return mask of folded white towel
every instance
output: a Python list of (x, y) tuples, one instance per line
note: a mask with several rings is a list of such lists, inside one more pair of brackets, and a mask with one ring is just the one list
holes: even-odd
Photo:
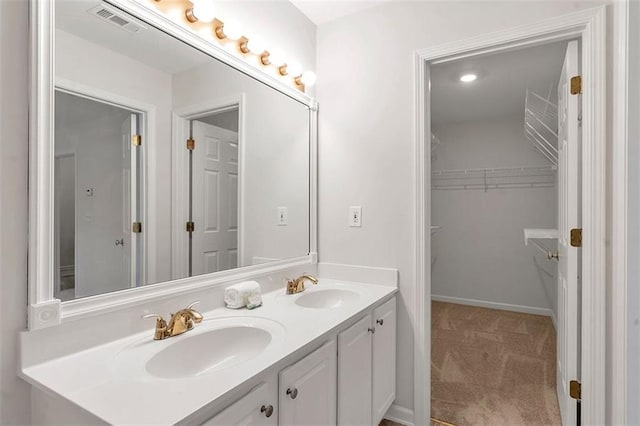
[(254, 281), (247, 281), (235, 284), (225, 289), (224, 300), (228, 308), (237, 309), (242, 308), (248, 304), (248, 297), (253, 294), (260, 294), (260, 286), (258, 282)]

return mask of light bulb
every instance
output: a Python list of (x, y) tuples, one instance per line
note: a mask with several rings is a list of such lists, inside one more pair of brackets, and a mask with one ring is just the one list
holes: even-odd
[(215, 17), (215, 10), (213, 4), (211, 0), (191, 0), (193, 7), (192, 13), (197, 20), (204, 23), (208, 23), (212, 22)]
[(285, 57), (282, 51), (277, 49), (272, 52), (270, 50), (269, 59), (270, 63), (277, 67), (281, 66), (285, 61)]
[(313, 86), (316, 82), (317, 78), (316, 74), (312, 71), (304, 71), (300, 78), (300, 82), (304, 85), (308, 87), (309, 87)]
[(248, 40), (247, 46), (250, 51), (256, 54), (260, 54), (264, 52), (265, 50), (265, 45), (263, 39), (258, 35), (252, 35)]
[(238, 23), (232, 20), (228, 21), (224, 21), (223, 28), (223, 32), (227, 38), (234, 40), (239, 40), (242, 36), (242, 30)]
[(472, 73), (468, 73), (461, 76), (460, 77), (460, 81), (466, 83), (475, 81), (477, 79), (477, 75)]
[(287, 63), (287, 72), (290, 76), (295, 77), (296, 77), (300, 76), (303, 70), (301, 65), (296, 61), (292, 61)]

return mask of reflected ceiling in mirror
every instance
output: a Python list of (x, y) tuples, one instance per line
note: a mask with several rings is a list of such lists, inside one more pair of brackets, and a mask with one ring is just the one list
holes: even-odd
[(307, 106), (103, 1), (62, 1), (55, 3), (55, 92), (54, 297), (68, 300), (309, 254), (310, 123)]

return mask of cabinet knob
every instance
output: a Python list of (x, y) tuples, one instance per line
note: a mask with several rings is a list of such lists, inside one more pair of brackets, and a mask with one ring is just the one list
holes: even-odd
[(292, 388), (294, 389), (288, 388), (286, 392), (286, 394), (290, 396), (291, 399), (296, 399), (298, 394), (298, 392), (297, 388)]
[(381, 326), (383, 325), (384, 321), (383, 319), (377, 319), (376, 322), (378, 324)]
[(375, 334), (375, 328), (368, 328), (368, 331), (373, 334), (374, 332)]
[(264, 413), (267, 418), (271, 417), (272, 413), (273, 415), (273, 410), (274, 410), (272, 405), (263, 405), (261, 408), (261, 413)]

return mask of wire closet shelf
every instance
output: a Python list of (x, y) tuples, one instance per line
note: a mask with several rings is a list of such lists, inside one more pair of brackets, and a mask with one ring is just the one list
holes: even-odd
[(486, 191), (490, 189), (533, 188), (542, 188), (555, 187), (556, 165), (543, 165), (541, 166), (504, 167), (446, 170), (432, 171), (432, 190), (450, 190), (454, 189), (465, 190), (477, 189)]
[(550, 101), (532, 91), (527, 90), (525, 100), (524, 132), (526, 137), (533, 145), (536, 150), (549, 160), (552, 165), (557, 166), (558, 162), (558, 110), (556, 105)]

